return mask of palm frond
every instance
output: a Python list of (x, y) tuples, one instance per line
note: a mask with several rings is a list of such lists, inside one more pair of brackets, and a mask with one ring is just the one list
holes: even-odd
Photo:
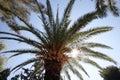
[[(56, 17), (56, 27), (54, 28), (56, 28), (60, 25), (59, 18), (59, 6), (57, 6), (57, 10)], [(56, 31), (56, 29), (53, 30)]]
[(68, 43), (70, 43), (74, 41), (75, 40), (80, 38), (80, 42), (81, 41), (87, 38), (88, 36), (88, 38), (95, 35), (105, 32), (109, 31), (113, 28), (111, 27), (98, 27), (96, 28), (90, 29), (86, 31), (82, 31), (77, 33), (73, 35), (71, 39), (68, 40)]
[[(43, 43), (40, 43), (37, 41), (31, 39), (17, 34), (6, 32), (0, 32), (0, 34), (4, 34), (12, 36), (15, 36), (13, 37), (0, 37), (0, 39), (4, 39), (13, 40), (21, 42), (34, 46), (39, 49), (41, 49), (40, 47), (42, 46), (42, 48), (45, 47), (45, 46), (49, 46), (48, 44), (49, 40), (48, 42), (49, 38), (48, 40), (45, 34), (41, 32), (39, 32), (35, 33), (36, 36), (40, 34), (39, 33), (43, 34), (41, 35), (43, 36), (38, 36), (42, 42)], [(33, 30), (31, 31), (30, 29), (31, 33)], [(16, 38), (15, 39), (15, 37), (16, 37)], [(44, 46), (43, 45), (44, 43)]]
[(32, 77), (37, 73), (41, 74), (44, 70), (43, 65), (43, 63), (39, 64), (41, 63), (37, 64), (35, 67), (35, 69), (30, 75), (30, 77)]
[(12, 40), (18, 41), (21, 42), (25, 42), (22, 40), (17, 38), (9, 37), (0, 37), (0, 39)]
[[(28, 28), (33, 29), (35, 28), (29, 23), (27, 22), (29, 21), (24, 20), (26, 19), (20, 16), (20, 15), (13, 11), (1, 5), (0, 6), (0, 10), (1, 8), (4, 12), (9, 13), (13, 16), (14, 15), (15, 16), (26, 25), (27, 25)], [(15, 28), (14, 25), (12, 25), (10, 26), (14, 29)], [(16, 25), (15, 21), (14, 22)], [(24, 9), (24, 8), (23, 7), (23, 9)], [(25, 16), (24, 15), (24, 17), (25, 17)]]
[(79, 78), (82, 80), (83, 80), (83, 78), (81, 74), (82, 73), (77, 72), (79, 71), (75, 69), (77, 68), (73, 68), (72, 63), (71, 65), (68, 61), (68, 65), (70, 66), (68, 66), (71, 71)]
[(67, 78), (69, 79), (67, 80), (72, 80), (69, 73), (67, 69), (64, 69), (64, 73), (65, 73)]
[(86, 14), (83, 16), (79, 18), (78, 19), (72, 26), (68, 31), (68, 36), (69, 34), (68, 38), (72, 38), (74, 35), (73, 34), (77, 33), (77, 32), (85, 27), (88, 23), (97, 18), (97, 11), (93, 12)]
[(117, 6), (116, 5), (116, 1), (114, 0), (106, 0), (108, 1), (104, 0), (96, 0), (96, 8), (98, 12), (99, 15), (98, 16), (102, 18), (107, 16), (107, 10), (108, 10), (115, 16), (119, 16), (119, 10)]
[(16, 31), (25, 30), (26, 31), (30, 31), (30, 29), (24, 26), (20, 26), (16, 25), (18, 26), (13, 26), (13, 29)]
[(78, 67), (80, 69), (89, 77), (88, 73), (86, 71), (80, 63), (76, 60), (72, 58), (71, 61), (71, 63)]
[(109, 0), (108, 3), (109, 8), (113, 15), (115, 16), (119, 16), (120, 14), (119, 15), (119, 10), (117, 6), (116, 7), (116, 2), (113, 0)]
[(14, 30), (17, 31), (21, 31), (22, 30), (27, 31), (34, 34), (38, 39), (44, 43), (46, 43), (45, 36), (44, 37), (45, 34), (37, 29), (38, 28), (31, 27), (33, 28), (28, 28), (24, 26), (13, 26)]
[(89, 43), (83, 43), (83, 46), (90, 48), (97, 48), (95, 47), (101, 48), (112, 49), (111, 47), (104, 44), (92, 42), (87, 42)]
[(30, 58), (32, 59), (27, 59), (29, 60), (25, 61), (22, 63), (18, 65), (11, 69), (13, 70), (10, 71), (14, 71), (15, 69), (15, 72), (20, 69), (24, 66), (28, 65), (28, 64), (36, 62), (38, 59), (34, 58)]
[(38, 50), (33, 50), (27, 49), (29, 50), (25, 49), (27, 50), (12, 50), (1, 52), (1, 54), (4, 53), (16, 53), (11, 56), (10, 57), (10, 58), (21, 55), (30, 53), (33, 54), (42, 55), (46, 55)]
[[(5, 34), (10, 35), (15, 37), (0, 37), (0, 39), (2, 39), (13, 40), (23, 42), (36, 47), (39, 48), (42, 44), (34, 40), (26, 38), (26, 37), (19, 35), (7, 32), (0, 32), (0, 34)], [(17, 37), (19, 38), (14, 38)]]
[(89, 56), (102, 59), (113, 63), (116, 64), (116, 60), (115, 62), (113, 59), (106, 55), (102, 53), (95, 51), (92, 50), (84, 47), (82, 47), (81, 50), (89, 54), (86, 55)]
[[(69, 18), (72, 7), (75, 1), (76, 0), (70, 0), (70, 1), (67, 6), (64, 12), (63, 18), (62, 19), (60, 23), (58, 18), (58, 13), (57, 11), (56, 20), (57, 20), (59, 21), (55, 21), (57, 22), (56, 25), (56, 29), (54, 33), (54, 38), (55, 46), (59, 45), (60, 46), (61, 46), (62, 43), (63, 45), (66, 40), (67, 33), (66, 35), (67, 28), (70, 23), (70, 22)], [(56, 47), (56, 49), (59, 49), (60, 47)], [(57, 25), (57, 23), (58, 23), (58, 24)]]
[(51, 5), (49, 0), (47, 0), (46, 5), (47, 3), (47, 14), (49, 18), (49, 22), (52, 28), (54, 27), (53, 22), (54, 24), (54, 19), (52, 11)]
[(96, 8), (98, 13), (98, 17), (102, 18), (107, 16), (107, 12), (106, 14), (107, 10), (107, 5), (105, 4), (105, 0), (96, 0)]
[(51, 29), (49, 25), (49, 22), (47, 22), (44, 12), (39, 4), (40, 3), (36, 0), (35, 1), (38, 7), (41, 17), (40, 19), (42, 20), (43, 25), (44, 29), (47, 34), (50, 39), (51, 37)]
[(12, 50), (1, 52), (4, 53), (19, 53), (17, 52), (22, 53), (36, 53), (34, 54), (41, 52), (37, 49), (32, 50), (34, 49), (20, 49), (22, 50), (18, 49), (20, 50)]
[(77, 76), (80, 80), (84, 80), (81, 74), (80, 72), (79, 74), (79, 71), (75, 69), (74, 72), (75, 70), (74, 74), (75, 72)]
[(108, 27), (106, 26), (104, 27), (97, 27), (92, 29), (86, 30), (88, 31), (83, 31), (76, 34), (79, 35), (81, 37), (82, 37), (81, 39), (80, 37), (81, 41), (83, 37), (83, 39), (86, 39), (101, 33), (106, 32), (112, 30), (112, 27)]
[[(70, 0), (70, 1), (67, 6), (64, 12), (63, 18), (62, 18), (60, 26), (64, 29), (66, 30), (68, 26), (69, 25), (65, 25), (67, 24), (69, 23), (68, 20), (69, 22), (69, 18), (71, 10), (75, 1), (76, 0)], [(68, 22), (68, 23), (67, 23), (67, 22)]]
[(98, 68), (98, 69), (102, 69), (103, 68), (98, 65), (100, 64), (98, 64), (94, 61), (88, 58), (84, 58), (83, 62), (89, 64)]

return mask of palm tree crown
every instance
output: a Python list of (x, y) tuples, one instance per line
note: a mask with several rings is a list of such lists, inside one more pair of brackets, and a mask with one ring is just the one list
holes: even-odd
[[(39, 4), (40, 3), (36, 0), (35, 1), (35, 3), (37, 6), (41, 16), (40, 17), (41, 20), (43, 25), (44, 31), (41, 31), (34, 27), (29, 23), (25, 21), (22, 17), (17, 17), (27, 26), (23, 26), (17, 25), (12, 27), (15, 27), (17, 31), (26, 31), (30, 32), (38, 38), (38, 40), (37, 41), (23, 36), (19, 34), (6, 32), (0, 32), (0, 34), (2, 34), (11, 35), (7, 37), (0, 37), (0, 39), (14, 40), (17, 41), (24, 43), (25, 43), (34, 47), (34, 49), (12, 50), (3, 52), (4, 53), (10, 53), (12, 52), (17, 53), (10, 56), (13, 57), (29, 53), (35, 54), (37, 56), (36, 57), (26, 61), (25, 62), (18, 65), (10, 71), (17, 70), (28, 64), (32, 63), (37, 62), (36, 68), (31, 76), (35, 74), (37, 72), (43, 73), (45, 76), (44, 75), (44, 80), (58, 80), (60, 79), (60, 75), (59, 77), (61, 71), (65, 73), (67, 78), (70, 80), (71, 80), (71, 78), (68, 71), (70, 70), (74, 73), (82, 80), (83, 80), (81, 73), (75, 68), (73, 67), (74, 65), (78, 68), (82, 70), (87, 76), (89, 76), (88, 74), (82, 65), (82, 64), (78, 63), (81, 61), (92, 65), (100, 69), (102, 68), (96, 63), (96, 62), (89, 58), (89, 57), (98, 58), (109, 61), (116, 64), (116, 63), (114, 60), (103, 53), (92, 50), (91, 48), (98, 47), (102, 48), (106, 48), (110, 49), (112, 48), (108, 46), (100, 43), (90, 42), (86, 42), (87, 39), (98, 34), (112, 30), (112, 27), (106, 26), (93, 28), (88, 30), (83, 31), (83, 30), (88, 23), (95, 19), (99, 18), (99, 15), (100, 11), (98, 10), (86, 14), (78, 19), (74, 24), (70, 25), (71, 20), (70, 22), (69, 18), (71, 10), (75, 1), (76, 0), (70, 0), (70, 1), (66, 7), (64, 12), (63, 17), (60, 21), (59, 18), (59, 11), (57, 8), (57, 12), (55, 20), (52, 11), (51, 5), (49, 0), (46, 0), (46, 10), (43, 10)], [(70, 52), (75, 51), (76, 49), (78, 53), (77, 56), (73, 57), (70, 54)], [(12, 14), (16, 16), (15, 12), (11, 12)], [(10, 10), (6, 8), (9, 12)], [(52, 79), (50, 78), (51, 76), (52, 78)], [(42, 75), (41, 78), (43, 77)]]

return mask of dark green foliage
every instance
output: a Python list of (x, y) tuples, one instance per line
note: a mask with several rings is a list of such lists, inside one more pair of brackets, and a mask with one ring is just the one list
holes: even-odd
[(10, 69), (6, 69), (1, 72), (0, 73), (0, 80), (7, 80), (7, 78), (10, 74)]
[(107, 12), (109, 11), (115, 16), (119, 16), (120, 12), (119, 14), (119, 10), (116, 4), (116, 1), (114, 0), (96, 0), (96, 9), (97, 9), (99, 13), (99, 17), (102, 17), (107, 16)]
[(31, 74), (35, 71), (27, 68), (22, 68), (22, 70), (23, 72), (19, 74), (14, 76), (14, 77), (11, 78), (11, 80), (19, 80), (17, 79), (24, 80), (43, 80), (44, 75), (37, 73), (33, 75), (35, 76), (31, 76)]
[(115, 66), (110, 66), (105, 68), (104, 67), (101, 71), (100, 69), (100, 74), (103, 79), (106, 80), (120, 80), (120, 68), (118, 68)]
[(38, 69), (40, 70), (36, 72), (38, 62), (37, 64), (37, 62), (33, 64), (32, 67), (28, 68), (22, 68), (22, 72), (21, 73), (16, 75), (11, 78), (11, 80), (19, 80), (17, 79), (24, 80), (43, 80), (44, 78), (44, 74), (42, 69)]

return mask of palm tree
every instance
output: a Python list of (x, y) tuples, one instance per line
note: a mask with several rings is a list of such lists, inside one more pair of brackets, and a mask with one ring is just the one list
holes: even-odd
[(115, 66), (111, 66), (104, 68), (101, 70), (100, 69), (100, 74), (102, 78), (103, 76), (104, 80), (119, 80), (120, 78), (120, 68), (118, 68)]
[[(24, 66), (28, 64), (37, 62), (34, 72), (30, 75), (32, 77), (36, 72), (40, 72), (40, 74), (44, 74), (44, 80), (59, 80), (63, 77), (60, 76), (61, 72), (64, 72), (69, 80), (71, 80), (71, 78), (69, 74), (69, 70), (70, 70), (82, 80), (83, 80), (83, 78), (81, 74), (77, 69), (78, 68), (83, 71), (87, 76), (89, 76), (88, 74), (80, 62), (84, 62), (92, 65), (100, 69), (102, 69), (96, 62), (91, 59), (92, 58), (97, 58), (109, 61), (116, 64), (116, 63), (114, 60), (103, 53), (92, 50), (91, 48), (98, 47), (102, 48), (106, 48), (110, 49), (112, 48), (108, 46), (100, 43), (90, 42), (86, 42), (87, 39), (98, 34), (112, 30), (112, 27), (107, 26), (99, 27), (94, 28), (86, 30), (83, 31), (83, 30), (88, 23), (95, 19), (99, 18), (99, 15), (100, 11), (98, 10), (88, 13), (78, 19), (74, 24), (70, 25), (71, 20), (70, 22), (69, 18), (71, 10), (75, 1), (76, 0), (70, 0), (70, 1), (66, 7), (64, 12), (63, 17), (60, 21), (59, 16), (59, 12), (58, 8), (57, 11), (56, 18), (54, 18), (52, 11), (51, 5), (49, 0), (46, 0), (46, 12), (42, 9), (37, 0), (35, 0), (35, 4), (36, 4), (40, 13), (40, 18), (43, 24), (44, 31), (40, 31), (40, 30), (34, 27), (29, 23), (26, 21), (21, 17), (20, 17), (14, 12), (6, 8), (5, 9), (13, 14), (13, 15), (18, 17), (26, 26), (22, 26), (18, 25), (14, 26), (14, 25), (11, 27), (15, 27), (17, 31), (26, 31), (30, 32), (38, 38), (38, 40), (33, 40), (32, 38), (24, 37), (24, 35), (15, 33), (4, 32), (0, 32), (0, 34), (4, 34), (9, 36), (5, 37), (0, 37), (0, 39), (11, 40), (18, 41), (33, 46), (33, 49), (25, 49), (13, 50), (2, 52), (5, 53), (17, 53), (10, 56), (13, 57), (29, 53), (34, 54), (37, 56), (35, 57), (30, 59), (18, 65), (11, 70), (11, 71), (16, 70), (18, 70)], [(70, 52), (75, 51), (76, 49), (78, 53), (76, 57), (72, 57), (70, 53)], [(75, 65), (77, 68), (74, 68)]]

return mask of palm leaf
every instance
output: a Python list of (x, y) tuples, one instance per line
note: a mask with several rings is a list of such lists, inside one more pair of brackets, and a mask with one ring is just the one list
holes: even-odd
[(86, 14), (83, 16), (79, 18), (78, 19), (72, 26), (68, 31), (68, 36), (69, 34), (68, 39), (73, 37), (75, 35), (72, 35), (78, 32), (78, 31), (82, 29), (91, 21), (97, 18), (97, 12), (95, 12), (97, 11)]
[(32, 77), (36, 74), (38, 73), (41, 74), (44, 70), (45, 69), (41, 67), (43, 67), (43, 63), (39, 64), (41, 63), (37, 64), (35, 67), (35, 69), (30, 75), (30, 77)]
[(83, 43), (83, 46), (90, 48), (94, 48), (99, 47), (97, 48), (102, 48), (113, 49), (111, 47), (100, 43), (88, 42), (90, 43)]
[(83, 47), (82, 46), (81, 50), (89, 54), (86, 55), (93, 57), (98, 58), (109, 61), (115, 64), (116, 64), (116, 60), (115, 62), (113, 59), (106, 55), (102, 53), (94, 51), (90, 49)]
[(8, 51), (0, 52), (2, 53), (15, 53), (17, 54), (13, 54), (11, 57), (10, 55), (10, 58), (20, 55), (26, 54), (30, 53), (39, 55), (43, 55), (45, 54), (37, 50), (12, 50)]
[(64, 71), (66, 75), (66, 77), (69, 79), (67, 80), (72, 80), (69, 73), (67, 69), (64, 70)]
[(107, 10), (107, 5), (106, 5), (104, 0), (96, 0), (96, 8), (98, 13), (98, 17), (102, 18), (107, 16), (107, 12), (106, 14)]
[(109, 8), (113, 15), (115, 16), (119, 16), (119, 10), (116, 5), (116, 2), (113, 0), (109, 0), (108, 3)]
[(84, 62), (91, 65), (96, 67), (100, 69), (101, 69), (103, 68), (98, 65), (100, 64), (98, 64), (94, 61), (88, 58), (84, 58), (83, 62)]
[(59, 18), (59, 7), (57, 5), (57, 9), (56, 18), (56, 26), (53, 31), (56, 32), (56, 28), (60, 25)]
[(88, 73), (86, 71), (81, 64), (78, 64), (80, 63), (76, 60), (72, 58), (71, 61), (71, 63), (78, 67), (80, 69), (89, 77)]
[(49, 20), (51, 27), (54, 27), (53, 23), (54, 23), (53, 13), (52, 12), (51, 5), (49, 0), (47, 0), (46, 5), (47, 3), (47, 14), (49, 18)]
[(37, 48), (41, 47), (37, 44), (34, 44), (34, 41), (31, 42), (28, 38), (28, 41), (22, 40), (18, 38), (10, 37), (0, 37), (0, 39), (11, 40), (17, 41), (29, 44), (30, 45), (35, 46)]
[(50, 39), (51, 37), (51, 29), (49, 25), (49, 22), (47, 22), (45, 15), (40, 5), (39, 6), (39, 2), (36, 0), (35, 1), (38, 7), (41, 17), (40, 19), (41, 19), (44, 26), (43, 26), (45, 31), (47, 34)]
[(19, 38), (9, 37), (0, 37), (0, 39), (5, 39), (18, 41), (23, 42), (29, 44), (38, 48), (41, 46), (41, 43), (37, 42), (37, 41), (26, 38), (26, 37), (15, 34), (6, 32), (0, 32), (0, 34), (5, 34), (17, 37)]
[[(22, 63), (14, 67), (13, 69), (11, 70), (12, 72), (14, 70), (16, 71), (20, 69), (24, 66), (28, 65), (28, 64), (35, 62), (39, 59), (36, 59), (36, 58), (32, 58), (26, 61), (25, 61)], [(16, 69), (16, 70), (15, 70)]]
[[(84, 31), (83, 34), (87, 36), (85, 37), (91, 37), (98, 34), (112, 30), (112, 27), (96, 27), (98, 28), (94, 28), (87, 31)], [(82, 32), (81, 31), (81, 33), (82, 33)]]
[(69, 18), (71, 10), (75, 1), (76, 0), (70, 0), (70, 1), (67, 6), (64, 12), (64, 13), (60, 26), (64, 29), (62, 30), (66, 30), (68, 26), (68, 25), (65, 24), (69, 21), (68, 17)]
[(74, 68), (73, 67), (68, 61), (69, 67), (68, 65), (69, 68), (76, 76), (82, 80), (83, 80), (82, 75), (78, 72), (79, 71)]
[(109, 31), (113, 28), (111, 27), (99, 27), (91, 29), (90, 29), (86, 31), (83, 31), (75, 34), (75, 36), (74, 34), (72, 38), (67, 41), (69, 43), (71, 43), (78, 39), (78, 41), (82, 41), (92, 37), (92, 36), (105, 32)]

